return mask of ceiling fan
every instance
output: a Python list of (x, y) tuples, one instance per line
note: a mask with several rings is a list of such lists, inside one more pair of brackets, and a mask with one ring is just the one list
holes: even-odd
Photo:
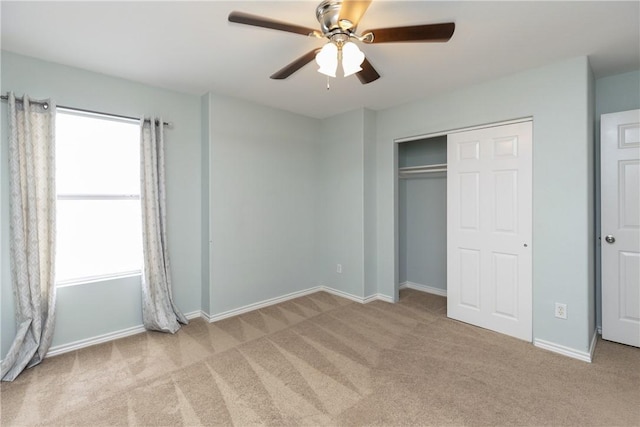
[(357, 33), (357, 26), (372, 0), (323, 0), (316, 9), (316, 17), (320, 25), (321, 31), (267, 18), (236, 11), (230, 13), (228, 19), (231, 22), (289, 32), (319, 38), (325, 38), (330, 41), (321, 48), (317, 48), (303, 55), (270, 76), (271, 79), (285, 79), (315, 59), (320, 67), (319, 72), (334, 77), (339, 63), (341, 62), (345, 76), (356, 74), (361, 83), (366, 84), (377, 80), (380, 76), (358, 47), (352, 40), (367, 44), (376, 43), (411, 42), (447, 42), (452, 36), (455, 29), (455, 23), (429, 24), (368, 30), (362, 33)]

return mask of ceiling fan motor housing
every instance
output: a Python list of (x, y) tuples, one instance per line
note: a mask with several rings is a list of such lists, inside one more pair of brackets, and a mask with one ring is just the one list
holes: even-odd
[(340, 32), (345, 32), (341, 26), (339, 20), (340, 12), (342, 4), (342, 0), (325, 0), (316, 8), (316, 17), (321, 26), (322, 32), (326, 37), (337, 30)]

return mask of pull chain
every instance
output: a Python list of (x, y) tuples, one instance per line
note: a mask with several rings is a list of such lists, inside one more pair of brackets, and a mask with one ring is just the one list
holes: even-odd
[(327, 78), (326, 76), (327, 82), (326, 87), (327, 91), (330, 90), (330, 79), (328, 75)]

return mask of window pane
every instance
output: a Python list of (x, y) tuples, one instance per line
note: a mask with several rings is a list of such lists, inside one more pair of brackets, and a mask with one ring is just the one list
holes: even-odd
[(141, 270), (142, 264), (141, 212), (139, 200), (58, 200), (57, 205), (57, 244), (56, 267), (56, 283), (74, 279), (109, 275), (126, 272)]
[(56, 185), (58, 194), (140, 194), (139, 178), (140, 170), (139, 125), (135, 123), (79, 115), (58, 111), (56, 117)]

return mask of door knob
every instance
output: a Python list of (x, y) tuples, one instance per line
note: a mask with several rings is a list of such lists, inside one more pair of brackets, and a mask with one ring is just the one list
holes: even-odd
[(612, 235), (608, 235), (605, 237), (605, 241), (610, 244), (616, 243), (615, 242), (615, 237)]

